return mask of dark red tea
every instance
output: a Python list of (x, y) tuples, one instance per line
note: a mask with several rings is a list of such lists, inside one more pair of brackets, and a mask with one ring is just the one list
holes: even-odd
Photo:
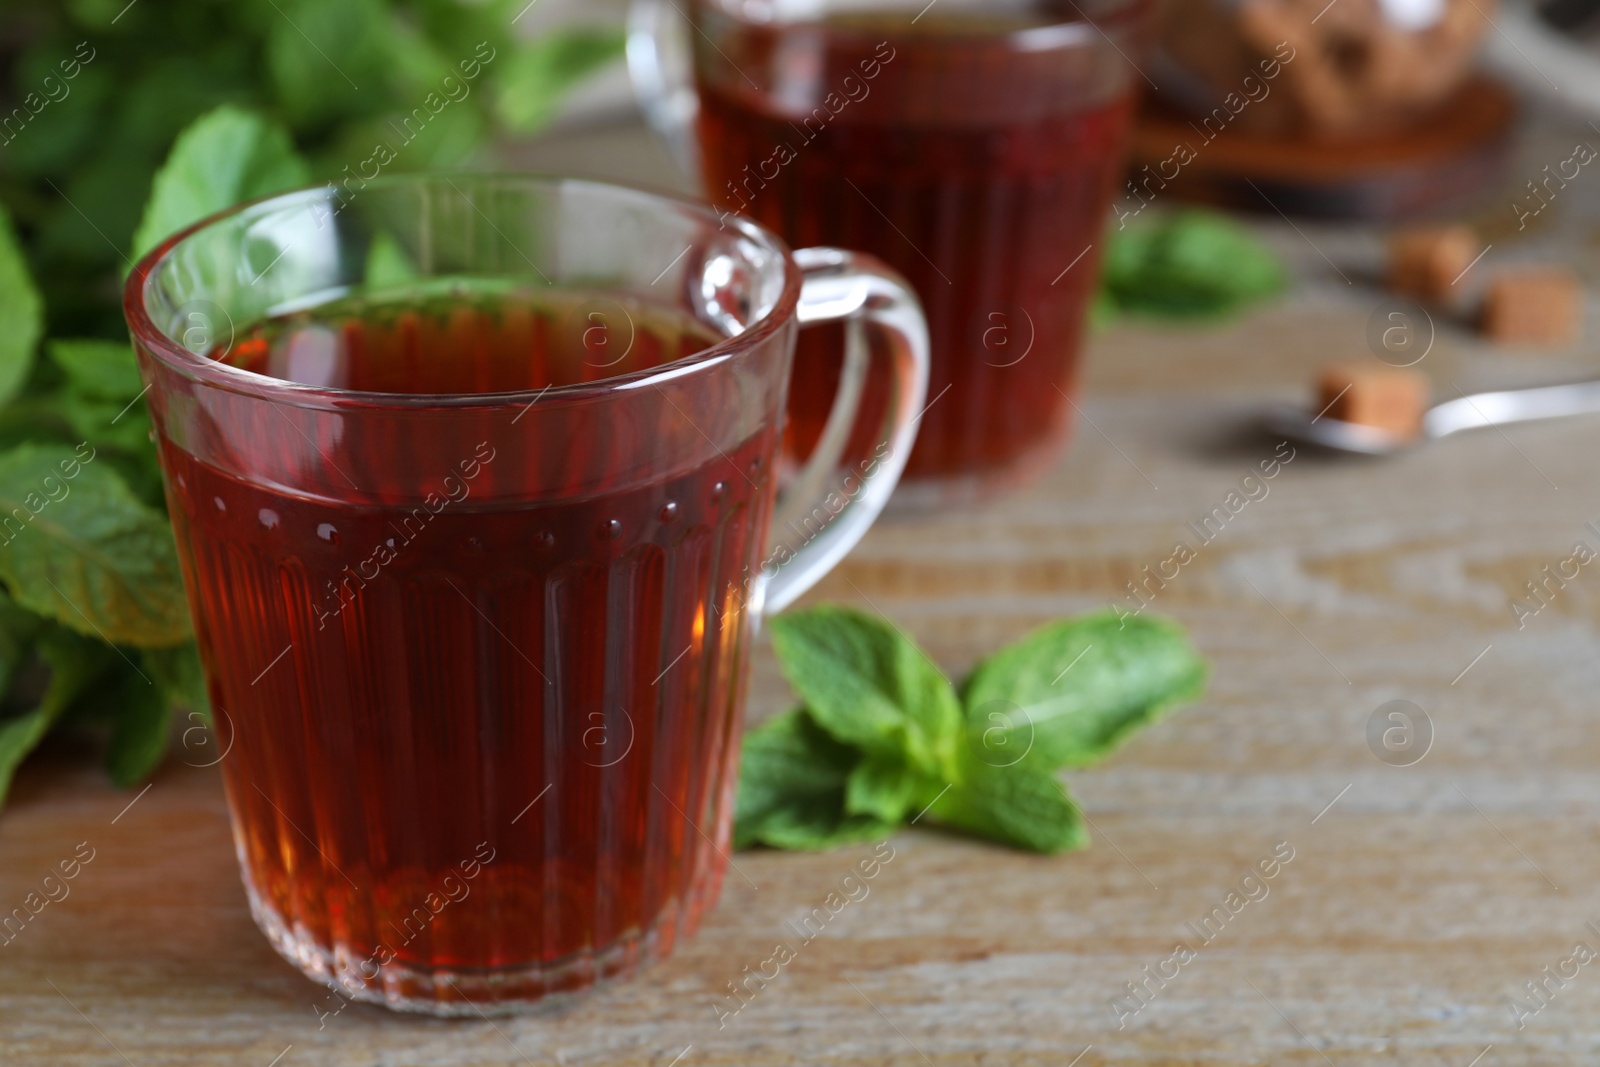
[[(584, 984), (669, 945), (716, 895), (725, 859), (714, 840), (736, 757), (740, 632), (747, 627), (743, 582), (765, 538), (770, 427), (700, 465), (626, 487), (563, 499), (505, 499), (521, 459), (485, 444), (440, 465), (429, 440), (331, 437), (315, 446), (351, 482), (348, 500), (243, 483), (163, 441), (172, 507), (226, 757), (222, 764), (253, 909), (278, 946), (314, 973), (365, 984), (373, 996), (413, 980), (400, 992), (451, 1001), (455, 991), (429, 988), (433, 972), (452, 971), (463, 986), (487, 968), (524, 967), (467, 991), (477, 1000), (523, 997)], [(721, 339), (683, 313), (607, 296), (437, 291), (396, 304), (347, 301), (258, 325), (225, 358), (250, 370), (312, 384), (409, 393), (507, 391), (584, 381), (671, 362)], [(385, 503), (370, 487), (402, 484), (433, 492), (429, 503)], [(549, 441), (575, 464), (609, 440)]]
[[(1001, 475), (1059, 440), (1068, 428), (1080, 336), (1096, 277), (1101, 237), (1130, 119), (1132, 69), (1068, 3), (931, 5), (913, 22), (917, 4), (900, 14), (823, 17), (819, 24), (765, 25), (735, 19), (716, 2), (695, 5), (699, 134), (706, 185), (712, 199), (777, 231), (794, 246), (830, 245), (873, 252), (911, 280), (927, 311), (932, 349), (929, 402), (905, 477), (947, 480)], [(826, 422), (840, 367), (838, 331), (803, 332), (790, 403), (793, 444), (807, 452)]]

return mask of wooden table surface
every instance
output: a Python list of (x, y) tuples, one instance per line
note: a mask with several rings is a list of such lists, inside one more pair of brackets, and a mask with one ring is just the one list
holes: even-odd
[[(1600, 739), (1594, 693), (1600, 688), (1600, 578), (1586, 568), (1520, 629), (1509, 602), (1580, 541), (1600, 548), (1600, 419), (1473, 433), (1386, 461), (1336, 460), (1302, 451), (1161, 594), (1153, 609), (1183, 621), (1216, 669), (1208, 697), (1137, 739), (1102, 767), (1070, 778), (1094, 828), (1089, 851), (1048, 859), (917, 830), (896, 834), (883, 873), (746, 1008), (718, 1025), (727, 984), (766, 958), (788, 922), (818, 906), (868, 848), (818, 855), (744, 853), (698, 937), (643, 974), (553, 1014), (491, 1022), (421, 1020), (359, 1005), (319, 1021), (327, 996), (274, 954), (248, 918), (217, 773), (173, 757), (144, 794), (114, 791), (85, 753), (53, 747), (26, 768), (0, 821), (0, 911), (8, 911), (83, 843), (94, 852), (70, 888), (0, 952), (0, 1065), (118, 1065), (683, 1064), (954, 1064), (1593, 1065), (1600, 1057), (1600, 960), (1571, 972), (1575, 944), (1600, 948)], [(1037, 486), (981, 510), (882, 524), (810, 598), (870, 605), (902, 622), (953, 673), (1044, 620), (1105, 606), (1276, 447), (1249, 427), (1263, 403), (1298, 398), (1319, 361), (1363, 355), (1380, 244), (1360, 229), (1271, 224), (1262, 229), (1296, 266), (1301, 285), (1279, 304), (1217, 329), (1122, 326), (1093, 339), (1078, 437), (1064, 460)], [(1597, 374), (1592, 346), (1541, 360), (1487, 349), (1444, 321), (1425, 363), (1439, 390)], [(1501, 237), (1481, 268), (1558, 253), (1596, 279), (1592, 223), (1576, 208), (1531, 238)], [(1410, 767), (1367, 740), (1379, 707), (1411, 700), (1431, 724), (1431, 749)], [(1206, 944), (1192, 931), (1274, 849), (1294, 858)], [(1180, 938), (1199, 951), (1135, 1013), (1112, 1003), (1169, 957)], [(634, 131), (550, 147), (545, 165), (608, 159), (640, 138)], [(753, 719), (784, 709), (789, 699), (763, 644), (750, 691)]]

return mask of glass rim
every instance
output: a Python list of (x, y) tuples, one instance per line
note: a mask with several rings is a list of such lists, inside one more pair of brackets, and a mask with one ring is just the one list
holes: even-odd
[[(985, 31), (970, 29), (924, 35), (920, 40), (930, 42), (1009, 41), (1018, 51), (1043, 51), (1080, 46), (1106, 37), (1107, 29), (1120, 30), (1140, 23), (1154, 8), (1156, 0), (1109, 0), (1107, 11), (1092, 18), (1074, 2), (1075, 17), (1058, 19), (1023, 28)], [(784, 29), (827, 26), (830, 35), (862, 38), (892, 36), (898, 31), (881, 29), (859, 30), (846, 26), (829, 26), (824, 18), (812, 17), (756, 19), (749, 18), (739, 9), (747, 6), (745, 0), (693, 0), (693, 7), (710, 7), (745, 25)]]
[[(463, 182), (516, 185), (554, 190), (574, 188), (628, 196), (664, 209), (686, 211), (719, 228), (732, 228), (781, 256), (785, 274), (783, 288), (771, 309), (740, 333), (669, 363), (585, 382), (496, 392), (401, 393), (313, 386), (248, 370), (191, 351), (154, 323), (147, 306), (147, 292), (161, 266), (180, 243), (223, 222), (269, 205), (312, 202), (338, 188), (330, 182), (272, 193), (217, 211), (171, 234), (137, 261), (123, 286), (123, 310), (133, 342), (169, 368), (194, 382), (241, 395), (300, 407), (406, 409), (530, 407), (541, 399), (591, 399), (641, 388), (706, 371), (759, 344), (796, 316), (802, 282), (789, 245), (774, 233), (745, 216), (719, 212), (708, 203), (691, 197), (623, 182), (547, 174), (498, 171), (460, 172), (432, 170), (379, 176), (361, 187), (363, 192), (375, 185), (396, 187)], [(722, 332), (697, 316), (696, 321)]]

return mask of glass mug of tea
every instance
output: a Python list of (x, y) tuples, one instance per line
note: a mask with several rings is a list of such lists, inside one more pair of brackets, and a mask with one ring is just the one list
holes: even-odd
[[(1052, 460), (1070, 429), (1081, 335), (1094, 288), (1110, 197), (1120, 178), (1152, 3), (1147, 0), (698, 0), (634, 0), (627, 51), (636, 91), (648, 117), (715, 204), (758, 220), (795, 245), (826, 244), (869, 250), (911, 281), (927, 310), (931, 339), (930, 403), (896, 503), (921, 508), (985, 496), (1031, 477)], [(826, 336), (803, 337), (791, 402), (793, 447), (803, 455), (822, 435), (839, 376), (838, 344)]]
[[(914, 295), (871, 259), (821, 248), (793, 252), (760, 226), (690, 203), (599, 182), (459, 175), (397, 177), (290, 193), (230, 210), (168, 240), (135, 267), (124, 300), (152, 410), (183, 571), (212, 700), (238, 854), (253, 916), (282, 956), (346, 996), (444, 1016), (508, 1010), (624, 972), (669, 951), (716, 898), (727, 859), (749, 647), (760, 616), (789, 604), (850, 548), (886, 503), (910, 450), (926, 386), (926, 330)], [(883, 359), (853, 367), (893, 400), (874, 430), (880, 459), (846, 500), (784, 500), (775, 468), (797, 327), (838, 318), (863, 323)], [(832, 518), (797, 544), (765, 548), (774, 505)]]

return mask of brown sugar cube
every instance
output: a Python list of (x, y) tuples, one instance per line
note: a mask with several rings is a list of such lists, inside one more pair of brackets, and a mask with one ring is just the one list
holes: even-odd
[(1430, 391), (1427, 377), (1416, 371), (1367, 362), (1355, 363), (1334, 364), (1324, 367), (1320, 375), (1318, 409), (1324, 417), (1374, 427), (1407, 439), (1414, 438), (1421, 433), (1423, 415), (1428, 405)]
[(1532, 268), (1495, 277), (1486, 290), (1483, 302), (1481, 326), (1483, 333), (1493, 341), (1508, 344), (1520, 343), (1556, 346), (1570, 344), (1578, 340), (1582, 332), (1583, 296), (1581, 282), (1571, 271), (1561, 268)]
[(1424, 300), (1441, 301), (1450, 296), (1454, 284), (1481, 253), (1482, 247), (1474, 232), (1466, 226), (1417, 227), (1401, 231), (1393, 237), (1390, 244), (1388, 285), (1395, 292)]

